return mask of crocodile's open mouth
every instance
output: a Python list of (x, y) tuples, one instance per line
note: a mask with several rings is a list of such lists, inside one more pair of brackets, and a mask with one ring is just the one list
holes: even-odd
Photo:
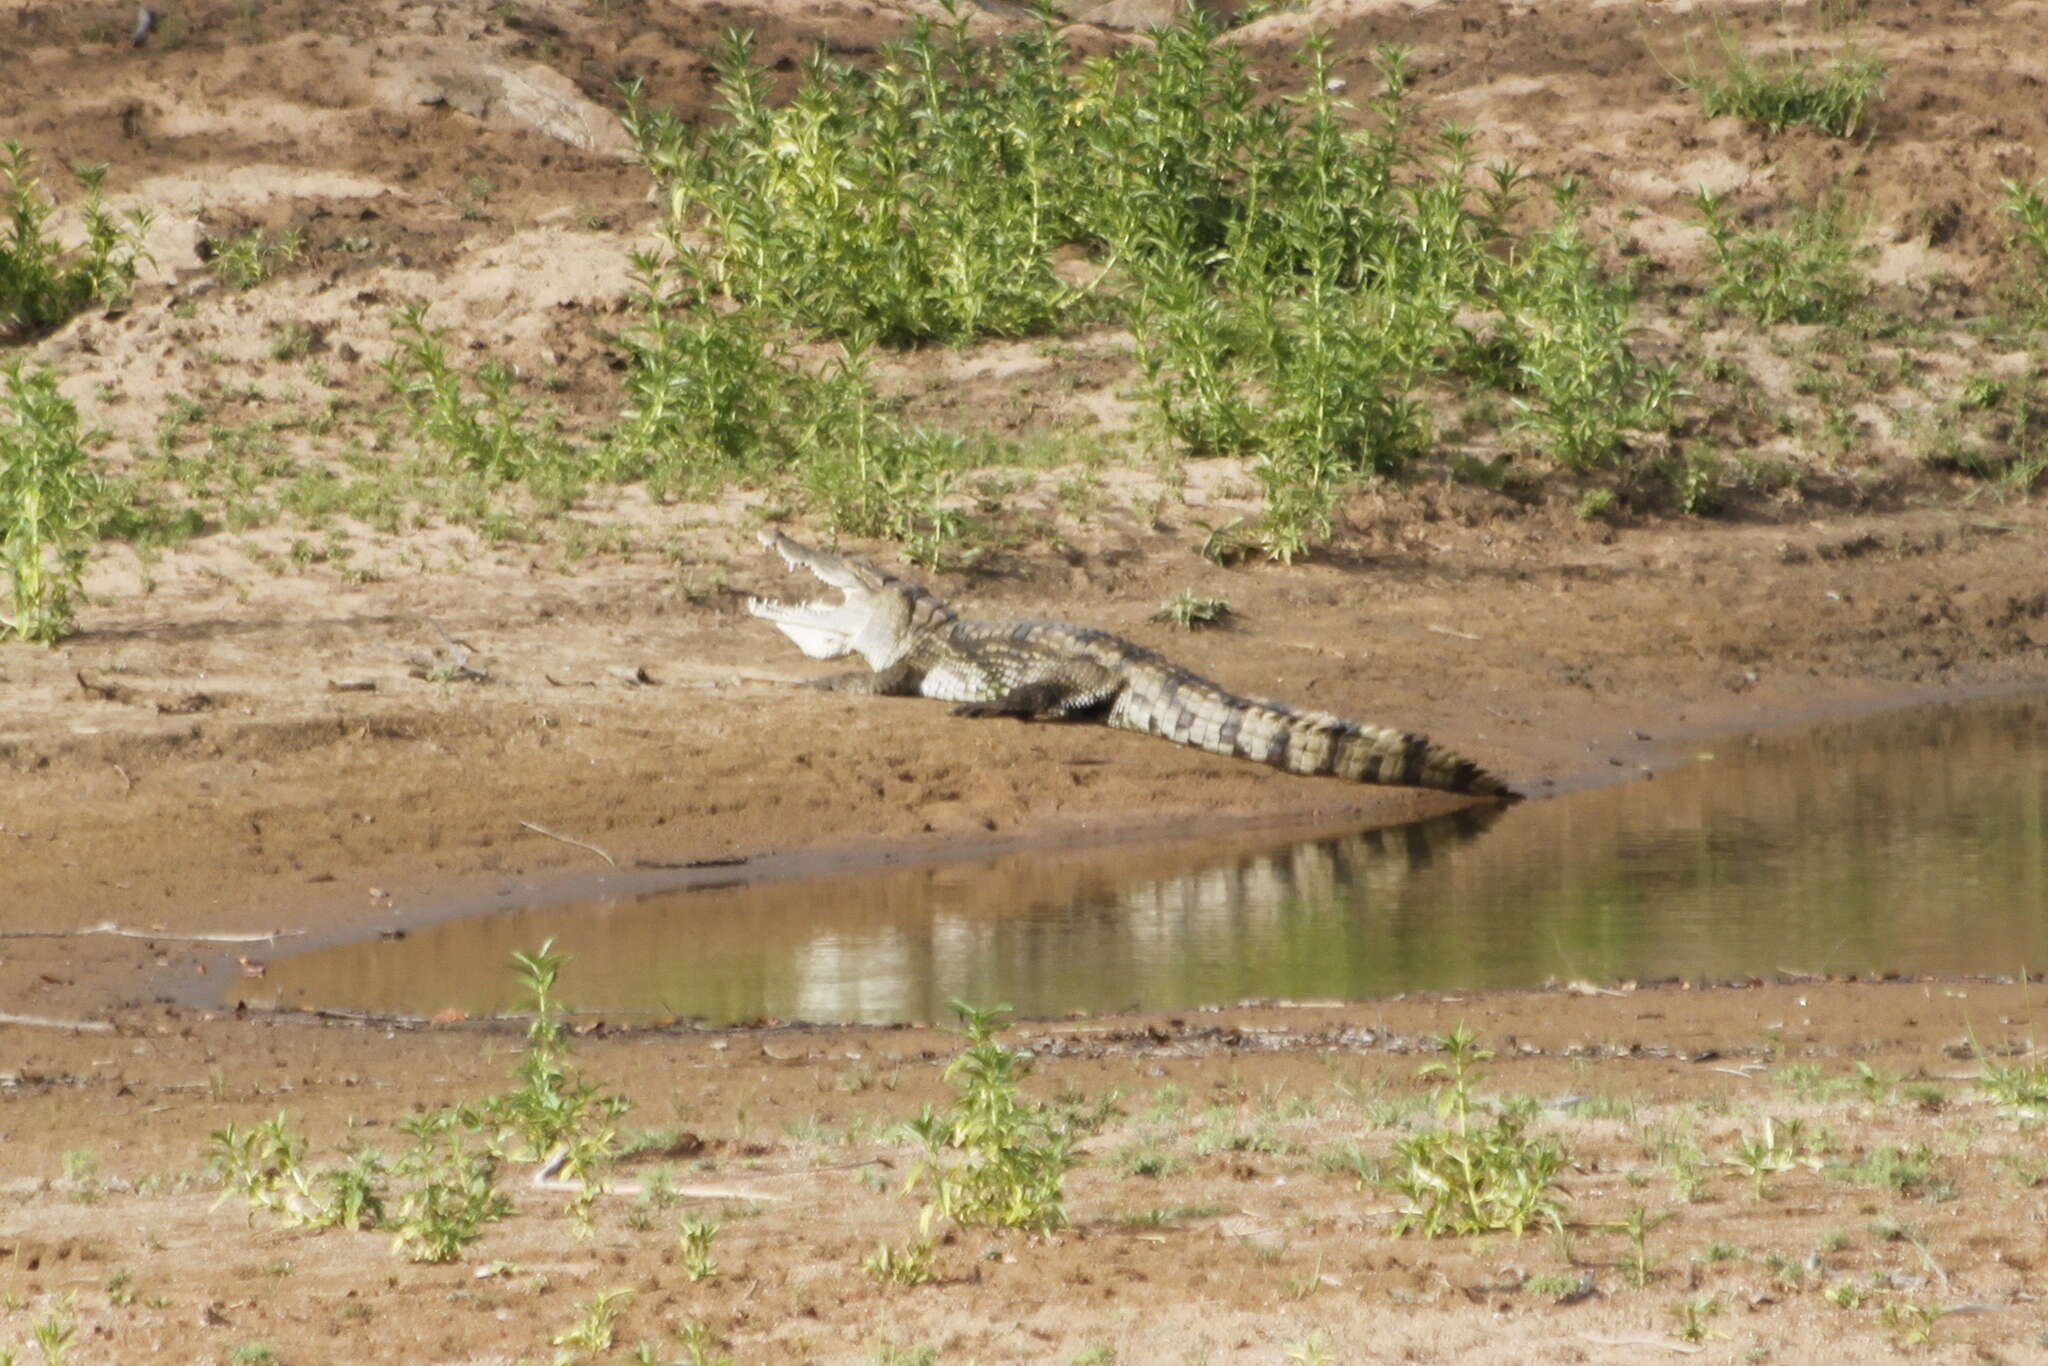
[(749, 598), (747, 606), (751, 615), (771, 622), (795, 643), (807, 656), (824, 659), (840, 657), (852, 651), (854, 639), (868, 620), (869, 613), (850, 602), (831, 603), (819, 600), (790, 605), (773, 599)]
[(789, 567), (809, 572), (842, 593), (842, 601), (812, 600), (792, 605), (778, 600), (750, 597), (747, 604), (750, 615), (772, 622), (808, 656), (827, 660), (854, 652), (856, 639), (872, 620), (875, 610), (872, 591), (853, 568), (838, 557), (821, 557), (769, 528), (757, 533), (762, 544), (776, 551)]

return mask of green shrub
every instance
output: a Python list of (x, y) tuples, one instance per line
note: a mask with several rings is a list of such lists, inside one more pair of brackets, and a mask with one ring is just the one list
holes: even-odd
[(1606, 276), (1576, 220), (1577, 183), (1567, 180), (1555, 189), (1555, 225), (1530, 239), (1502, 288), (1504, 350), (1512, 359), (1525, 395), (1514, 400), (1518, 427), (1533, 433), (1543, 450), (1565, 467), (1579, 469), (1613, 463), (1622, 450), (1627, 431), (1668, 426), (1677, 386), (1673, 368), (1640, 362), (1626, 343), (1633, 306), (1629, 283)]
[[(958, 447), (889, 422), (858, 378), (866, 347), (1036, 332), (1118, 308), (1133, 322), (1146, 393), (1169, 435), (1192, 452), (1249, 455), (1268, 502), (1246, 541), (1275, 559), (1293, 559), (1325, 532), (1346, 489), (1360, 478), (1397, 472), (1432, 443), (1428, 386), (1475, 381), (1525, 394), (1526, 422), (1558, 461), (1581, 466), (1617, 459), (1627, 428), (1668, 422), (1672, 375), (1629, 351), (1630, 289), (1608, 277), (1561, 194), (1559, 227), (1526, 240), (1507, 229), (1523, 176), (1511, 165), (1476, 174), (1464, 129), (1419, 133), (1407, 95), (1407, 52), (1383, 48), (1364, 127), (1357, 127), (1323, 39), (1306, 44), (1300, 89), (1270, 99), (1211, 18), (1196, 9), (1140, 46), (1079, 62), (1050, 23), (976, 48), (962, 23), (918, 26), (870, 72), (813, 59), (788, 104), (774, 109), (747, 40), (730, 38), (720, 65), (721, 123), (703, 132), (649, 106), (628, 86), (626, 126), (669, 201), (663, 253), (636, 261), (643, 316), (621, 339), (631, 355), (621, 469), (642, 460), (654, 479), (717, 469), (797, 468), (814, 502), (843, 530), (903, 537), (929, 562), (973, 531), (948, 500)], [(784, 323), (829, 334), (846, 348), (823, 375), (801, 375), (769, 338)], [(1060, 248), (1095, 258), (1085, 290), (1053, 268)], [(918, 509), (892, 526), (878, 507)], [(1482, 337), (1468, 319), (1504, 319)]]
[(2021, 300), (2035, 323), (2048, 321), (2048, 180), (2024, 184), (2012, 178), (2001, 181), (2006, 195), (2004, 208), (2018, 226), (2008, 241), (2018, 259), (2018, 283)]
[(717, 64), (719, 104), (727, 120), (705, 136), (641, 104), (638, 85), (628, 85), (626, 122), (644, 162), (669, 192), (672, 215), (709, 230), (711, 277), (724, 292), (833, 335), (869, 333), (887, 345), (1044, 331), (1062, 321), (1080, 295), (1053, 272), (1051, 250), (1073, 234), (1060, 194), (1077, 129), (1057, 98), (1064, 49), (1048, 27), (989, 48), (968, 41), (966, 16), (956, 13), (946, 29), (919, 19), (907, 40), (884, 49), (874, 69), (858, 69), (816, 53), (792, 99), (779, 109), (768, 104), (768, 80), (747, 34), (729, 33)]
[(85, 241), (76, 249), (66, 249), (44, 231), (58, 208), (32, 172), (32, 157), (20, 142), (9, 139), (0, 142), (0, 176), (4, 177), (8, 235), (0, 239), (0, 339), (12, 333), (31, 333), (54, 327), (95, 301), (124, 300), (135, 277), (142, 241), (154, 218), (145, 211), (132, 211), (118, 218), (103, 207), (100, 190), (106, 165), (78, 165), (73, 171), (86, 191), (82, 211)]
[(486, 358), (466, 377), (450, 361), (442, 330), (430, 327), (425, 319), (430, 305), (422, 299), (399, 307), (391, 317), (402, 344), (378, 365), (390, 390), (401, 401), (414, 434), (457, 468), (482, 475), (493, 482), (523, 479), (575, 484), (580, 472), (570, 468), (573, 458), (552, 424), (533, 418), (530, 404), (514, 395), (517, 371), (497, 358)]
[(1417, 1231), (1428, 1237), (1501, 1231), (1520, 1234), (1533, 1222), (1561, 1228), (1561, 1196), (1554, 1188), (1555, 1177), (1566, 1165), (1566, 1154), (1555, 1141), (1527, 1136), (1525, 1117), (1504, 1109), (1485, 1122), (1478, 1118), (1471, 1086), (1478, 1064), (1492, 1056), (1462, 1024), (1435, 1041), (1448, 1052), (1448, 1060), (1426, 1065), (1418, 1075), (1447, 1078), (1434, 1092), (1440, 1128), (1400, 1139), (1395, 1148), (1399, 1159), (1377, 1180), (1409, 1198), (1396, 1224), (1397, 1232)]
[(209, 260), (220, 277), (235, 289), (248, 290), (267, 279), (282, 265), (287, 265), (297, 260), (302, 246), (302, 236), (298, 228), (290, 228), (273, 237), (260, 227), (210, 244)]
[(0, 626), (19, 638), (48, 644), (63, 638), (73, 628), (75, 603), (89, 546), (97, 531), (100, 476), (89, 467), (86, 443), (92, 435), (79, 432), (77, 408), (59, 392), (57, 372), (48, 368), (28, 369), (19, 359), (0, 371), (6, 387), (0, 397), (0, 560), (10, 579), (13, 617), (0, 617)]
[(1721, 195), (1703, 189), (1694, 197), (1711, 242), (1717, 277), (1708, 295), (1714, 302), (1735, 307), (1764, 323), (1839, 323), (1866, 293), (1853, 264), (1858, 252), (1848, 235), (1839, 203), (1811, 209), (1796, 208), (1787, 227), (1740, 230), (1731, 223)]
[(955, 1098), (943, 1112), (928, 1104), (909, 1127), (926, 1151), (912, 1171), (906, 1189), (928, 1186), (931, 1194), (921, 1217), (926, 1238), (933, 1220), (942, 1216), (964, 1227), (989, 1226), (1045, 1231), (1065, 1224), (1064, 1177), (1076, 1161), (1070, 1134), (1051, 1109), (1022, 1097), (1018, 1085), (1027, 1067), (1026, 1058), (994, 1037), (1004, 1008), (982, 1010), (954, 1001), (968, 1045), (947, 1065), (944, 1077), (956, 1087)]

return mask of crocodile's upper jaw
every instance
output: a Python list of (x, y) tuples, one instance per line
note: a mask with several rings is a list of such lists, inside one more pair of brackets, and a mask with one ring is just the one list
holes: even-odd
[(749, 614), (771, 622), (809, 656), (826, 660), (857, 652), (877, 671), (895, 663), (911, 645), (915, 599), (922, 594), (866, 562), (804, 547), (771, 528), (757, 533), (762, 544), (777, 551), (790, 567), (807, 570), (829, 586), (841, 590), (842, 601), (835, 603), (818, 599), (792, 605), (771, 599), (749, 598)]

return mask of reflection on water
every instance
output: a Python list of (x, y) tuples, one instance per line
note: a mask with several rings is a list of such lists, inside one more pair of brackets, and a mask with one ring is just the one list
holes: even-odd
[(552, 936), (575, 960), (563, 982), (577, 1007), (738, 1020), (768, 1017), (858, 1021), (945, 1018), (947, 998), (1010, 1003), (1028, 1015), (1140, 1005), (1165, 1008), (1259, 996), (1327, 997), (1539, 983), (1548, 977), (1732, 976), (1781, 970), (2015, 972), (2048, 964), (2048, 700), (1948, 706), (1722, 742), (1651, 781), (1577, 793), (1504, 811), (1479, 809), (1404, 827), (1278, 842), (1270, 835), (1179, 846), (1050, 851), (488, 914), (428, 927), (402, 941), (350, 944), (274, 961), (264, 985), (278, 1004), (485, 1012), (517, 1004), (506, 959)]

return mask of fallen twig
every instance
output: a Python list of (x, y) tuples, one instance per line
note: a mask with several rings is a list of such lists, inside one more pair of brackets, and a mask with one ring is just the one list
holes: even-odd
[(1425, 628), (1429, 631), (1469, 641), (1479, 642), (1482, 637), (1440, 625), (1430, 624)]
[(596, 845), (555, 832), (530, 821), (519, 820), (521, 826), (552, 839), (593, 852), (602, 858), (609, 864), (615, 868), (619, 865), (610, 854)]
[(114, 1032), (114, 1026), (109, 1022), (90, 1020), (75, 1020), (0, 1012), (0, 1025), (12, 1025), (28, 1027), (63, 1029), (81, 1032), (109, 1033)]
[(1613, 1337), (1590, 1333), (1580, 1333), (1581, 1339), (1596, 1345), (1618, 1347), (1648, 1347), (1681, 1354), (1695, 1354), (1705, 1349), (1700, 1346), (1686, 1344), (1669, 1340), (1649, 1337)]
[(121, 927), (110, 921), (77, 929), (36, 929), (0, 931), (0, 938), (79, 937), (98, 934), (148, 940), (172, 940), (184, 942), (231, 943), (267, 943), (283, 937), (303, 935), (306, 931), (280, 929), (254, 934), (236, 934), (214, 933), (185, 934), (153, 930), (140, 930)]

